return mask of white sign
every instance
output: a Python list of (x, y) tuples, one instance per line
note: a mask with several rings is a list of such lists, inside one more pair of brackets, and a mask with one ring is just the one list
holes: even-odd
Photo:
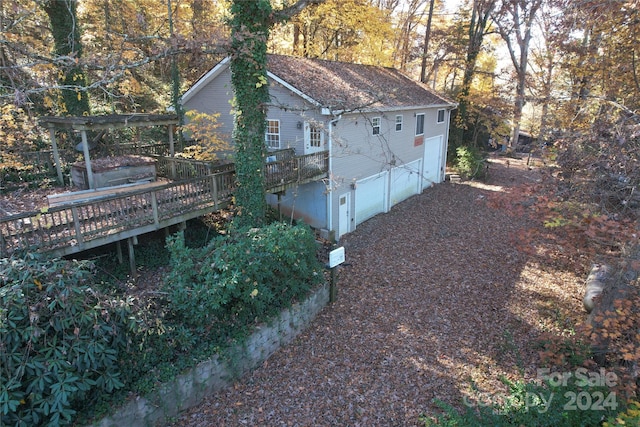
[(345, 261), (345, 251), (344, 247), (340, 247), (333, 250), (329, 253), (329, 268), (333, 268), (342, 263)]

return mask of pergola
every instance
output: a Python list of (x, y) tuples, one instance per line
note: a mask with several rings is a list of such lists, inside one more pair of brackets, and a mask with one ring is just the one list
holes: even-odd
[(86, 168), (89, 188), (94, 189), (93, 175), (87, 135), (87, 131), (124, 128), (131, 127), (168, 126), (168, 130), (170, 151), (170, 156), (174, 157), (175, 152), (173, 136), (174, 128), (179, 124), (177, 115), (165, 115), (143, 114), (136, 113), (134, 114), (116, 115), (71, 117), (53, 116), (44, 116), (39, 119), (39, 123), (49, 129), (53, 155), (59, 183), (64, 184), (62, 171), (55, 133), (56, 129), (62, 129), (79, 131), (82, 139), (82, 146)]

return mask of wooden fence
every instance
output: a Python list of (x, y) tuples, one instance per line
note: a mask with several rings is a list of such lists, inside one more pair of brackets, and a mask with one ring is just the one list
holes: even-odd
[(216, 173), (234, 171), (234, 163), (215, 164), (211, 162), (201, 161), (171, 157), (159, 156), (152, 156), (156, 161), (156, 171), (158, 176), (165, 177), (172, 180), (181, 180), (207, 176)]

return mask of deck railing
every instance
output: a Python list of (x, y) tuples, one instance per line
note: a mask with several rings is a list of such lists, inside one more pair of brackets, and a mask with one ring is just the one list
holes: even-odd
[(207, 176), (216, 173), (233, 171), (234, 167), (233, 163), (216, 164), (212, 162), (200, 161), (188, 159), (160, 156), (152, 156), (156, 161), (156, 171), (158, 176), (167, 178), (173, 180), (181, 180)]
[[(149, 184), (120, 189), (116, 192), (100, 191), (77, 200), (62, 201), (49, 208), (7, 216), (0, 218), (0, 256), (7, 256), (17, 251), (46, 252), (59, 256), (72, 254), (180, 223), (220, 209), (230, 202), (235, 186), (235, 172), (232, 164), (220, 166), (217, 171), (214, 166), (178, 159), (158, 157), (158, 175), (163, 176), (169, 169), (179, 181), (163, 184)], [(328, 166), (328, 152), (323, 152), (297, 157), (282, 156), (283, 160), (265, 163), (265, 179), (268, 192), (281, 191), (293, 183), (302, 183), (318, 179), (326, 174)]]
[(77, 202), (71, 202), (61, 206), (8, 216), (0, 219), (0, 256), (6, 256), (14, 252), (23, 250), (52, 252), (57, 255), (65, 255), (75, 253), (185, 221), (218, 209), (227, 204), (233, 191), (234, 178), (232, 172), (224, 172), (203, 177), (161, 185), (150, 189), (128, 191), (120, 194)]
[(328, 169), (328, 152), (324, 151), (307, 155), (287, 158), (286, 157), (282, 160), (268, 161), (265, 165), (265, 186), (270, 192), (293, 183), (303, 183), (326, 173)]

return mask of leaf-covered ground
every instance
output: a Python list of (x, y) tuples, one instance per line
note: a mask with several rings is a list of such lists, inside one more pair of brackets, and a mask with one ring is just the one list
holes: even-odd
[(303, 334), (237, 383), (181, 415), (173, 426), (407, 426), (420, 425), (420, 416), (434, 414), (440, 410), (433, 401), (440, 400), (462, 409), (463, 405), (490, 401), (506, 391), (500, 377), (535, 379), (538, 360), (536, 338), (543, 331), (561, 333), (582, 319), (582, 291), (585, 271), (560, 271), (520, 249), (537, 243), (520, 240), (534, 220), (527, 217), (527, 201), (521, 197), (522, 186), (536, 182), (540, 171), (526, 167), (526, 161), (493, 157), (487, 182), (442, 183), (392, 208), (390, 212), (367, 221), (340, 242), (346, 249), (347, 266), (340, 267), (338, 301), (324, 309)]

